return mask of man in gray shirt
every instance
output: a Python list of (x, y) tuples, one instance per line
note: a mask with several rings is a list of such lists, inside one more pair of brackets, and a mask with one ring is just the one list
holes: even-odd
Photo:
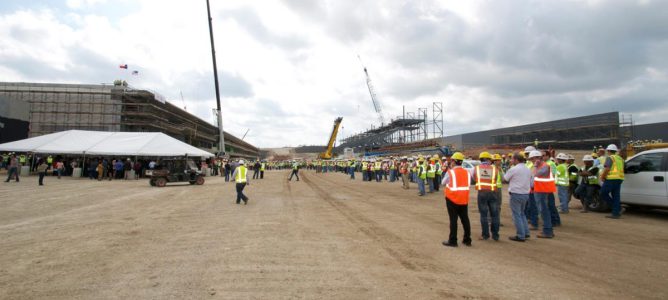
[(510, 240), (520, 242), (524, 242), (526, 238), (530, 237), (529, 229), (525, 211), (529, 198), (533, 176), (531, 171), (525, 164), (525, 159), (523, 155), (519, 153), (514, 153), (511, 162), (514, 166), (507, 171), (504, 176), (504, 181), (509, 182), (510, 204), (513, 222), (516, 228), (516, 236), (509, 237)]

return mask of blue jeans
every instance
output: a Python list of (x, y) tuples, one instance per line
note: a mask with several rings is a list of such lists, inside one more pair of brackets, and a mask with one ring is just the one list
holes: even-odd
[(611, 208), (613, 216), (621, 216), (621, 204), (620, 191), (623, 180), (614, 179), (616, 180), (606, 180), (604, 181), (600, 191), (600, 199), (606, 201)]
[(527, 217), (528, 222), (533, 226), (531, 227), (538, 227), (538, 210), (535, 198), (535, 194), (531, 193), (530, 195), (529, 193), (529, 199), (526, 208), (525, 213)]
[(418, 181), (417, 179), (419, 193), (420, 195), (424, 195), (425, 193), (425, 180), (423, 179), (418, 178)]
[(16, 177), (16, 182), (19, 182), (19, 178), (18, 169), (17, 167), (10, 167), (8, 170), (8, 176), (6, 180), (6, 182), (9, 182), (12, 177), (12, 175), (15, 175)]
[(541, 216), (543, 223), (543, 234), (547, 236), (553, 236), (552, 218), (551, 213), (548, 202), (549, 202), (548, 198), (551, 193), (534, 193), (535, 200), (538, 210), (538, 212)]
[(484, 191), (480, 190), (482, 191), (478, 191), (478, 207), (480, 215), (480, 219), (482, 230), (482, 237), (486, 239), (490, 238), (490, 224), (488, 219), (488, 215), (491, 215), (492, 222), (491, 223), (491, 234), (493, 239), (498, 240), (499, 238), (499, 226), (500, 222), (499, 215), (499, 203), (496, 197), (496, 193), (492, 191)]
[(434, 179), (432, 178), (427, 177), (427, 179), (429, 187), (429, 193), (433, 193), (434, 191)]
[(388, 181), (392, 182), (395, 182), (396, 180), (396, 170), (390, 170), (390, 180)]
[(560, 207), (562, 212), (568, 212), (569, 210), (569, 200), (570, 202), (569, 186), (557, 186), (557, 190), (560, 203)]
[(355, 179), (355, 169), (352, 167), (349, 168), (350, 177), (351, 179)]
[(553, 226), (556, 226), (561, 225), (560, 216), (558, 211), (556, 207), (556, 200), (554, 194), (555, 193), (548, 193), (548, 207), (551, 214), (551, 222)]
[(528, 236), (530, 235), (528, 224), (525, 212), (527, 205), (529, 201), (529, 194), (516, 194), (510, 193), (510, 207), (511, 209), (513, 222), (516, 228), (516, 232), (517, 238), (524, 240)]

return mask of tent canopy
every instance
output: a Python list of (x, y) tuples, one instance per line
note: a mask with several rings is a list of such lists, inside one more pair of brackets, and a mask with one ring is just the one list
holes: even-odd
[(215, 155), (185, 143), (159, 132), (114, 132), (69, 130), (12, 142), (0, 144), (0, 151), (26, 152), (43, 153), (63, 154), (108, 155), (153, 156), (180, 156), (211, 157)]

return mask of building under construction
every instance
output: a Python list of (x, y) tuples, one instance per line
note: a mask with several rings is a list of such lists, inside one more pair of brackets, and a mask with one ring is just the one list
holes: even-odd
[[(135, 89), (122, 85), (103, 85), (26, 83), (14, 83), (0, 82), (0, 97), (3, 103), (8, 103), (12, 106), (27, 102), (29, 126), (26, 138), (72, 129), (101, 131), (128, 132), (161, 132), (199, 148), (212, 152), (217, 152), (218, 128), (207, 122), (165, 101), (164, 97), (155, 92)], [(224, 133), (226, 153), (233, 157), (255, 158), (259, 156), (259, 149), (226, 132)]]
[(605, 145), (613, 143), (617, 145), (623, 145), (629, 140), (634, 139), (634, 128), (632, 119), (628, 117), (620, 118), (619, 112), (606, 113), (531, 124), (497, 129), (449, 136), (445, 138), (445, 142), (452, 145), (457, 149), (465, 149), (477, 147), (495, 146), (508, 147), (522, 147), (528, 145), (533, 145), (536, 140), (542, 148), (550, 146), (561, 149), (578, 149), (587, 150), (597, 145)]

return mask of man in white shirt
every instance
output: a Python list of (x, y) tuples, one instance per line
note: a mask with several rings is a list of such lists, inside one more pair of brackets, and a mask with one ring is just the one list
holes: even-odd
[(533, 175), (530, 169), (525, 166), (525, 157), (520, 153), (514, 153), (512, 160), (513, 167), (508, 170), (504, 176), (504, 181), (509, 182), (510, 204), (513, 222), (516, 228), (516, 236), (509, 237), (510, 240), (520, 242), (524, 242), (530, 235), (528, 224), (525, 212), (529, 197)]

